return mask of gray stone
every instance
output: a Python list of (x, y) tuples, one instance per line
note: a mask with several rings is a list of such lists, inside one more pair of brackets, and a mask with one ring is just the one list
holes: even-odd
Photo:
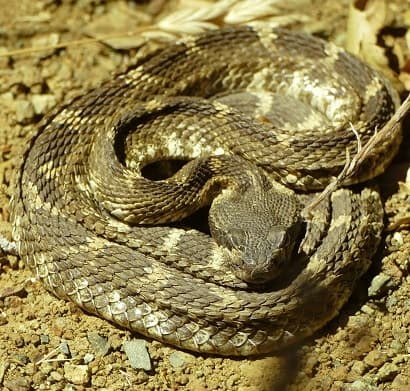
[(91, 332), (87, 333), (87, 338), (95, 354), (99, 356), (105, 356), (109, 351), (111, 346), (107, 338), (100, 336), (98, 333), (94, 332)]
[(387, 284), (391, 279), (391, 276), (389, 276), (384, 273), (380, 273), (380, 274), (374, 277), (369, 288), (368, 289), (368, 295), (371, 297), (377, 296), (383, 292)]
[(149, 372), (152, 368), (150, 357), (146, 348), (146, 342), (143, 340), (134, 339), (130, 341), (125, 341), (123, 344), (123, 349), (127, 356), (129, 361), (132, 368), (137, 369), (143, 369)]
[(83, 360), (85, 364), (87, 364), (93, 361), (95, 357), (93, 354), (88, 353), (87, 352), (84, 356)]
[(68, 343), (66, 341), (62, 341), (59, 346), (60, 351), (65, 355), (67, 356), (71, 356), (70, 349)]
[(180, 368), (185, 366), (185, 364), (193, 360), (193, 356), (187, 353), (183, 352), (176, 351), (172, 353), (171, 354), (169, 358), (170, 365), (174, 368)]

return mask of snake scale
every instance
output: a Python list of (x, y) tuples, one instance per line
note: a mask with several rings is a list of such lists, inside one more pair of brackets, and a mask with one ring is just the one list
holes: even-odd
[[(336, 315), (371, 262), (381, 236), (384, 213), (378, 192), (356, 184), (380, 174), (394, 157), (401, 140), (397, 134), (375, 149), (352, 179), (316, 205), (307, 217), (302, 213), (308, 202), (336, 177), (346, 163), (346, 151), (356, 154), (358, 136), (363, 144), (388, 121), (397, 108), (398, 98), (386, 80), (353, 56), (327, 42), (299, 32), (245, 26), (224, 28), (181, 40), (137, 59), (131, 67), (94, 89), (60, 106), (43, 118), (24, 151), (12, 200), (13, 235), (22, 259), (57, 297), (70, 300), (89, 312), (144, 335), (188, 350), (225, 355), (253, 355), (277, 350), (309, 336)], [(209, 226), (195, 225), (204, 213), (209, 213)]]

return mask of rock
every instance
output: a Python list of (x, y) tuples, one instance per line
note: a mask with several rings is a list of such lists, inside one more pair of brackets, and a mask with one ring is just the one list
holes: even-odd
[(127, 356), (129, 361), (132, 368), (137, 369), (143, 369), (149, 372), (152, 368), (150, 357), (146, 348), (146, 344), (144, 340), (134, 339), (130, 341), (125, 341), (123, 344), (123, 349)]
[(51, 363), (52, 362), (44, 361), (40, 364), (39, 370), (44, 376), (48, 376), (54, 369), (54, 368)]
[(56, 99), (54, 95), (48, 94), (33, 94), (31, 100), (31, 102), (33, 106), (35, 114), (44, 114), (50, 110), (50, 109), (56, 105)]
[(357, 380), (350, 384), (346, 384), (343, 390), (350, 391), (378, 391), (379, 389), (378, 387), (368, 383), (363, 380)]
[(391, 279), (391, 276), (389, 276), (384, 273), (380, 273), (380, 274), (374, 277), (369, 288), (368, 289), (368, 295), (371, 297), (377, 296), (381, 294), (384, 290), (387, 284)]
[(16, 119), (18, 123), (27, 123), (34, 115), (34, 109), (31, 102), (24, 100), (15, 100), (15, 109)]
[(394, 379), (391, 384), (392, 390), (409, 390), (410, 388), (410, 376), (408, 376), (405, 374), (399, 373)]
[(398, 353), (404, 353), (405, 351), (405, 345), (399, 341), (395, 340), (393, 340), (390, 345), (391, 349), (397, 354)]
[(87, 364), (93, 361), (95, 357), (94, 356), (93, 354), (88, 353), (87, 352), (84, 356), (83, 360), (85, 364)]
[(67, 363), (65, 363), (64, 368), (64, 378), (69, 382), (78, 385), (83, 385), (87, 384), (90, 380), (90, 374), (89, 367), (86, 365), (75, 365)]
[(4, 383), (4, 384), (9, 391), (27, 391), (31, 389), (31, 382), (27, 379), (24, 377), (17, 377), (15, 378), (10, 380)]
[(0, 248), (4, 253), (8, 254), (12, 254), (16, 255), (17, 254), (16, 243), (11, 240), (9, 240), (1, 234), (0, 237)]
[(172, 353), (171, 354), (169, 358), (170, 365), (174, 368), (179, 368), (183, 367), (187, 363), (192, 361), (193, 360), (193, 356), (187, 353), (183, 352), (176, 351)]
[(368, 315), (372, 315), (375, 312), (374, 309), (367, 305), (364, 305), (361, 307), (361, 311), (366, 314)]
[(366, 370), (366, 366), (364, 362), (362, 361), (354, 361), (351, 367), (351, 372), (355, 374), (360, 376), (364, 374)]
[(62, 380), (63, 379), (63, 375), (59, 372), (57, 371), (53, 371), (50, 373), (50, 377), (53, 381), (58, 382)]
[[(58, 44), (60, 40), (60, 35), (57, 33), (52, 33), (45, 35), (35, 36), (31, 41), (33, 47), (52, 47)], [(51, 55), (53, 53), (53, 49), (49, 49), (51, 50), (43, 50), (38, 53), (38, 57), (40, 58), (44, 58)]]
[(107, 338), (100, 336), (98, 333), (94, 332), (91, 332), (87, 333), (87, 338), (95, 354), (99, 356), (105, 356), (109, 351), (111, 346)]
[(59, 350), (66, 356), (70, 357), (71, 355), (70, 349), (68, 343), (66, 341), (62, 341), (59, 346)]
[(377, 350), (374, 350), (369, 352), (367, 356), (364, 358), (364, 362), (368, 365), (372, 367), (380, 367), (386, 362), (388, 358), (386, 354), (382, 352)]
[(4, 325), (8, 323), (7, 314), (4, 312), (0, 312), (0, 326)]
[(27, 391), (31, 389), (31, 383), (27, 378), (23, 377), (17, 377), (13, 379), (8, 381), (4, 384), (6, 388), (10, 391)]
[(390, 363), (385, 363), (380, 369), (377, 374), (377, 378), (379, 382), (384, 382), (390, 380), (391, 380), (398, 374), (399, 370), (399, 369), (396, 364)]

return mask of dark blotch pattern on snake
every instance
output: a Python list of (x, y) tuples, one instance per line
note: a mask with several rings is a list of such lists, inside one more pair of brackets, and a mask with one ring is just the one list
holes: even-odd
[[(363, 145), (394, 114), (398, 99), (387, 81), (351, 55), (333, 45), (298, 32), (238, 27), (213, 31), (178, 42), (137, 60), (127, 71), (53, 111), (43, 119), (24, 152), (13, 198), (13, 232), (21, 257), (55, 296), (73, 301), (87, 311), (142, 334), (185, 349), (228, 355), (247, 355), (268, 352), (292, 344), (313, 333), (337, 314), (370, 262), (381, 237), (383, 210), (378, 193), (370, 188), (340, 188), (315, 207), (307, 218), (300, 217), (305, 204), (338, 175), (345, 164), (347, 149), (352, 157), (357, 151), (357, 136)], [(361, 182), (380, 174), (393, 158), (401, 139), (396, 134), (369, 156), (352, 182)], [(185, 166), (159, 180), (141, 174), (147, 165), (158, 162), (186, 161)], [(210, 235), (184, 224), (187, 217), (208, 206)]]

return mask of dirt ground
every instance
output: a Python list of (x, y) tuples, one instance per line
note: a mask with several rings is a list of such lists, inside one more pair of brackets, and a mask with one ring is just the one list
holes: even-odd
[[(241, 359), (220, 358), (183, 352), (118, 328), (101, 319), (86, 314), (72, 304), (57, 299), (48, 293), (15, 255), (0, 256), (0, 386), (5, 390), (229, 390), (248, 391), (293, 390), (410, 390), (410, 233), (409, 229), (410, 205), (410, 121), (406, 121), (404, 146), (393, 164), (379, 180), (385, 202), (386, 226), (402, 221), (385, 234), (382, 246), (371, 267), (338, 317), (302, 345), (277, 354), (259, 358)], [(149, 2), (86, 0), (23, 0), (16, 2), (0, 1), (0, 171), (1, 177), (0, 210), (0, 233), (11, 240), (8, 200), (11, 194), (10, 183), (20, 151), (29, 133), (48, 110), (58, 103), (95, 85), (131, 61), (134, 56), (190, 32), (194, 33), (213, 24), (245, 23), (249, 20), (305, 30), (341, 45), (352, 46), (351, 35), (356, 29), (346, 29), (349, 11), (349, 1), (334, 2), (330, 0), (234, 1), (211, 17), (205, 11), (216, 5), (205, 1), (173, 1), (153, 0)], [(365, 20), (378, 31), (388, 48), (382, 52), (388, 54), (379, 66), (395, 83), (404, 96), (409, 87), (410, 58), (409, 53), (410, 2), (406, 0), (384, 1), (354, 1), (360, 11), (373, 2), (376, 11), (365, 14)], [(361, 46), (365, 60), (372, 62), (377, 51), (366, 50), (367, 31)], [(96, 36), (109, 38), (100, 43), (92, 39)], [(196, 7), (197, 11), (184, 11), (189, 7)], [(229, 2), (219, 2), (222, 8)]]

